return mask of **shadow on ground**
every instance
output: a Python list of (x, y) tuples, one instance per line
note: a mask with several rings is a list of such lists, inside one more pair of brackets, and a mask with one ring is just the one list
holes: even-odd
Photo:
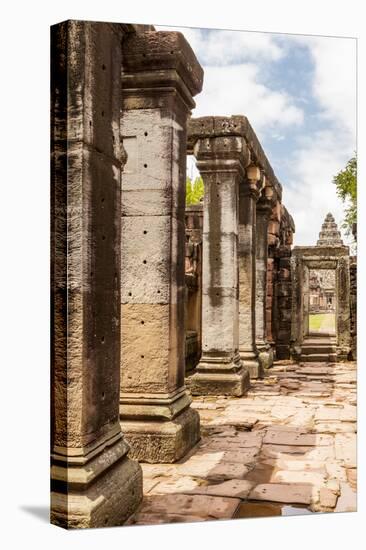
[(35, 517), (43, 522), (50, 523), (50, 510), (49, 506), (41, 506), (25, 505), (18, 507), (23, 511)]

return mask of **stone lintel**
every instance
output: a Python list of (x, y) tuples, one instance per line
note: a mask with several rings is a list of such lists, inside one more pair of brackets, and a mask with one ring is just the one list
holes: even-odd
[(185, 214), (188, 215), (191, 213), (197, 213), (195, 212), (202, 213), (203, 213), (203, 202), (200, 202), (200, 203), (188, 205), (185, 208)]
[(295, 246), (292, 251), (293, 254), (300, 257), (303, 257), (304, 259), (319, 258), (323, 257), (327, 259), (338, 258), (341, 256), (349, 256), (349, 247), (347, 246), (309, 246)]
[(242, 115), (234, 115), (230, 117), (209, 116), (190, 119), (188, 127), (188, 138), (187, 143), (188, 153), (192, 152), (196, 141), (203, 138), (212, 137), (236, 136), (244, 138), (250, 152), (251, 161), (262, 169), (269, 183), (274, 189), (279, 199), (282, 197), (282, 187), (275, 174), (266, 156), (258, 139), (247, 118)]
[[(147, 95), (151, 101), (154, 94), (156, 102), (161, 104), (163, 93), (179, 93), (190, 110), (196, 105), (191, 98), (202, 90), (203, 78), (203, 70), (198, 62), (192, 49), (182, 34), (178, 32), (151, 31), (128, 35), (123, 44), (123, 71), (122, 78), (124, 102), (124, 108), (130, 109), (135, 108), (147, 108), (149, 101), (139, 98), (145, 88), (149, 88)], [(155, 88), (155, 95), (151, 90)], [(131, 96), (135, 99), (130, 100)]]

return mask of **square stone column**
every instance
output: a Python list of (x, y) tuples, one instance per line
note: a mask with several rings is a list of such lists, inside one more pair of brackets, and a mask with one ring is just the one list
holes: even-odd
[(267, 279), (268, 257), (268, 223), (272, 211), (273, 201), (273, 189), (270, 187), (265, 187), (262, 192), (262, 195), (257, 203), (256, 216), (256, 295), (255, 312), (256, 334), (256, 348), (258, 352), (258, 358), (260, 363), (261, 369), (267, 369), (271, 367), (273, 363), (273, 350), (267, 339)]
[(185, 282), (186, 286), (185, 307), (185, 329), (186, 335), (185, 346), (186, 374), (197, 366), (201, 356), (202, 347), (202, 242), (203, 220), (203, 202), (197, 204), (186, 206), (185, 213), (186, 246), (185, 265)]
[(121, 370), (120, 415), (123, 430), (131, 446), (131, 456), (145, 462), (174, 462), (186, 454), (199, 439), (199, 414), (190, 408), (191, 398), (185, 387), (185, 325), (184, 321), (185, 273), (185, 239), (186, 127), (190, 111), (195, 105), (192, 98), (202, 89), (203, 72), (182, 33), (149, 31), (129, 36), (124, 43), (123, 96), (121, 127), (123, 141), (128, 157), (122, 181), (122, 277), (121, 300), (122, 320), (121, 335), (122, 347)]
[(256, 339), (256, 323), (255, 319), (256, 307), (256, 204), (260, 194), (260, 186), (261, 174), (258, 167), (252, 165), (247, 168), (247, 177), (241, 181), (239, 191), (239, 245), (238, 249), (239, 263), (239, 351), (242, 362), (249, 372), (251, 378), (257, 378), (263, 376), (263, 370), (259, 361), (255, 343)]
[(51, 409), (51, 522), (66, 528), (96, 527), (120, 525), (135, 511), (142, 498), (142, 474), (140, 466), (126, 457), (129, 448), (122, 436), (119, 419), (120, 349), (120, 239), (121, 217), (120, 195), (121, 173), (123, 167), (119, 135), (121, 94), (122, 39), (128, 26), (115, 24), (68, 21), (54, 26), (51, 31), (52, 60), (51, 103), (52, 108), (51, 203), (52, 208), (51, 229), (52, 350), (51, 371), (52, 396)]
[[(244, 139), (239, 136), (225, 136), (209, 137), (211, 133), (209, 121), (202, 119), (202, 127), (208, 125), (207, 136), (197, 140), (194, 149), (198, 169), (204, 181), (205, 192), (204, 199), (203, 250), (202, 326), (202, 356), (195, 373), (191, 379), (190, 386), (192, 393), (196, 395), (230, 395), (241, 396), (249, 386), (249, 374), (240, 361), (238, 345), (238, 259), (237, 255), (238, 231), (239, 182), (244, 176), (249, 155)], [(212, 134), (218, 133), (218, 127), (226, 127), (224, 118), (211, 118)], [(200, 119), (195, 119), (196, 126), (200, 124)], [(201, 136), (205, 135), (204, 128)]]
[(278, 278), (278, 261), (277, 252), (280, 241), (280, 230), (281, 214), (282, 210), (281, 203), (278, 199), (274, 206), (273, 206), (268, 225), (268, 232), (267, 236), (268, 246), (267, 275), (267, 302), (266, 319), (267, 341), (271, 346), (273, 353), (275, 354), (277, 350), (277, 339), (278, 335), (277, 328), (278, 321), (277, 316), (277, 303), (276, 282)]
[(348, 247), (343, 247), (343, 250), (347, 251), (343, 256), (339, 257), (336, 270), (336, 283), (337, 307), (336, 316), (337, 322), (337, 349), (336, 347), (338, 361), (347, 361), (351, 347), (350, 305), (350, 272), (349, 268), (350, 264), (349, 251)]

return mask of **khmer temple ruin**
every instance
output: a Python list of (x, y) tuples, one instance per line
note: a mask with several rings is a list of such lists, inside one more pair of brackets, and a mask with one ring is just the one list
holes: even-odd
[[(94, 527), (246, 517), (248, 507), (269, 503), (275, 516), (280, 502), (305, 507), (309, 512), (350, 510), (354, 503), (344, 502), (348, 488), (356, 488), (356, 403), (355, 370), (357, 329), (356, 314), (356, 258), (344, 244), (333, 215), (325, 212), (317, 243), (301, 246), (292, 245), (297, 223), (286, 206), (286, 187), (280, 183), (250, 122), (250, 112), (223, 116), (195, 117), (195, 99), (204, 85), (204, 73), (189, 43), (180, 32), (160, 31), (145, 25), (68, 21), (52, 27), (52, 229), (52, 378), (51, 521), (66, 528)], [(185, 205), (186, 155), (193, 155), (204, 184), (204, 199), (195, 205)], [(311, 328), (315, 316), (320, 328)]]

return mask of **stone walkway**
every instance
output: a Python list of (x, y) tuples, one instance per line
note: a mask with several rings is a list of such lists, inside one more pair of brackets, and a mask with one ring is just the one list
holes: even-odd
[(142, 464), (144, 480), (144, 500), (138, 512), (130, 519), (129, 524), (152, 524), (277, 515), (291, 515), (300, 513), (356, 511), (356, 363), (308, 363), (299, 365), (288, 361), (277, 362), (265, 379), (254, 383), (244, 398), (206, 397), (194, 398), (193, 407), (200, 412), (202, 439), (189, 455), (176, 464)]

